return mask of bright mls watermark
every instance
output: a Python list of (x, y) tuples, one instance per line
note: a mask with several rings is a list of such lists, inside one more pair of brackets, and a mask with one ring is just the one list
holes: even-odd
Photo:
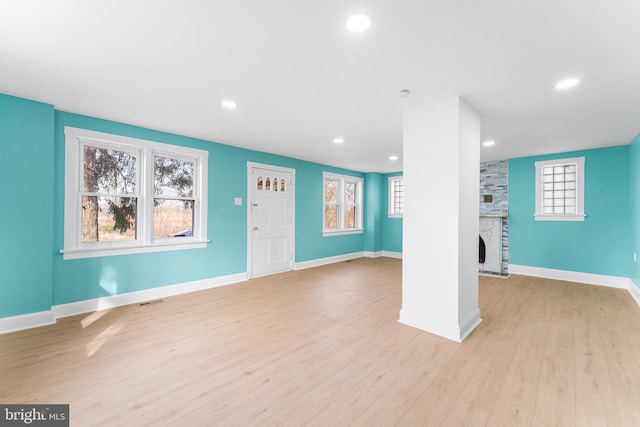
[(9, 426), (24, 426), (26, 425), (44, 427), (69, 427), (69, 404), (38, 405), (18, 404), (0, 404), (0, 427)]

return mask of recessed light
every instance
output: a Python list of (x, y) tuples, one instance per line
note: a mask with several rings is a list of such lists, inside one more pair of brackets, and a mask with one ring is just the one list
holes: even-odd
[(347, 21), (347, 28), (352, 32), (362, 32), (366, 30), (370, 27), (372, 20), (370, 16), (365, 14), (355, 14), (350, 17)]
[(393, 161), (397, 161), (398, 160), (398, 156), (396, 155), (391, 155), (389, 158), (389, 160)]
[(495, 145), (495, 141), (493, 140), (487, 140), (482, 143), (483, 146), (488, 147)]
[(223, 100), (221, 103), (221, 105), (225, 108), (229, 109), (233, 109), (237, 107), (237, 103), (231, 100)]
[(333, 142), (337, 144), (341, 144), (344, 143), (344, 139), (340, 137), (337, 137), (333, 139)]
[(556, 89), (566, 89), (577, 85), (580, 81), (580, 79), (576, 78), (571, 78), (558, 82), (555, 86)]

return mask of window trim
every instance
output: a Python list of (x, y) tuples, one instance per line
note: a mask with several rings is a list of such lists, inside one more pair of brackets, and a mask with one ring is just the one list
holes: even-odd
[[(563, 158), (535, 162), (535, 212), (534, 216), (536, 221), (584, 221), (586, 216), (584, 212), (584, 171), (585, 157)], [(543, 198), (542, 171), (544, 167), (555, 165), (563, 165), (575, 162), (576, 166), (576, 214), (547, 214), (543, 213), (542, 206)]]
[[(61, 251), (64, 260), (142, 253), (200, 248), (207, 247), (208, 175), (208, 151), (77, 128), (65, 127), (65, 178), (64, 213), (64, 247)], [(138, 202), (136, 222), (137, 236), (135, 240), (126, 241), (81, 243), (81, 210), (82, 185), (81, 171), (82, 147), (86, 144), (138, 153), (136, 174), (139, 180), (136, 184), (137, 188)], [(154, 158), (158, 154), (195, 162), (194, 181), (194, 197), (196, 201), (193, 224), (194, 235), (175, 239), (165, 238), (153, 239), (153, 200)]]
[(393, 202), (394, 198), (393, 181), (405, 181), (402, 175), (398, 176), (394, 176), (388, 177), (388, 212), (387, 214), (388, 218), (403, 218), (403, 212), (398, 213), (394, 211), (394, 206)]
[[(364, 232), (363, 223), (363, 207), (364, 179), (359, 177), (328, 172), (323, 172), (322, 187), (322, 232), (323, 236), (333, 236), (340, 235), (361, 234)], [(326, 207), (325, 192), (325, 181), (328, 179), (333, 179), (338, 181), (338, 192), (337, 196), (338, 202), (338, 219), (337, 217), (338, 227), (335, 229), (325, 229), (325, 211)], [(356, 211), (355, 218), (356, 224), (356, 228), (344, 228), (344, 209), (345, 203), (344, 188), (345, 182), (356, 183), (356, 204), (355, 202)]]

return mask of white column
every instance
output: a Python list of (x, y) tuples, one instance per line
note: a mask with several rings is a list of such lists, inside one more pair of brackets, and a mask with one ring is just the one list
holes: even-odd
[(399, 322), (460, 342), (478, 326), (482, 320), (478, 306), (478, 267), (480, 118), (461, 97), (455, 97), (404, 114), (403, 161), (404, 190), (402, 307)]

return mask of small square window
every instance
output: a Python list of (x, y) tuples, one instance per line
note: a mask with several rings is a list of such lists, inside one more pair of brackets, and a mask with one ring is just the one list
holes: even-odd
[(584, 157), (536, 162), (536, 205), (535, 220), (584, 221)]
[(400, 218), (403, 216), (404, 208), (404, 181), (402, 176), (397, 176), (393, 177), (389, 177), (388, 186), (388, 216), (391, 218)]

